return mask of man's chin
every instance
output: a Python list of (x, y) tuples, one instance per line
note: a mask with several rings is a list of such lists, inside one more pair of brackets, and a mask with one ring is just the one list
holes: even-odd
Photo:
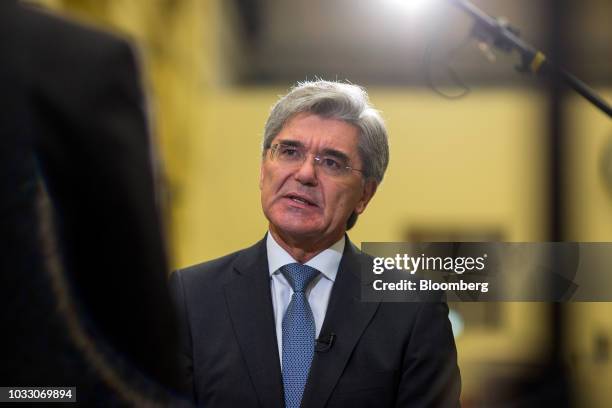
[(271, 221), (270, 226), (271, 229), (282, 236), (294, 239), (309, 239), (313, 237), (321, 236), (323, 233), (323, 228), (318, 224), (310, 222), (298, 222), (294, 219), (287, 222), (275, 222)]
[(290, 236), (296, 238), (307, 238), (311, 237), (320, 236), (322, 233), (319, 228), (314, 228), (310, 226), (294, 225), (281, 225), (283, 226), (276, 225), (275, 230), (279, 233), (283, 235)]

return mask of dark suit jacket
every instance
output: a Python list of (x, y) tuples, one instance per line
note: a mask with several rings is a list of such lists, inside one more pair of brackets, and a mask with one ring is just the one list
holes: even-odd
[[(348, 240), (346, 245), (321, 331), (321, 339), (334, 332), (335, 340), (327, 351), (316, 351), (302, 402), (302, 407), (454, 407), (458, 405), (460, 385), (455, 346), (447, 315), (448, 309), (445, 303), (366, 303), (360, 301), (361, 283), (359, 261), (370, 261), (368, 256), (360, 252)], [(284, 406), (282, 382), (273, 314), (265, 239), (251, 247), (216, 260), (176, 271), (171, 278), (171, 288), (179, 313), (182, 342), (182, 361), (185, 387), (199, 405), (214, 407), (280, 407)]]
[(175, 380), (175, 330), (167, 284), (166, 259), (155, 198), (149, 140), (137, 67), (131, 47), (119, 38), (46, 13), (19, 6), (16, 2), (2, 0), (0, 7), (0, 75), (1, 103), (0, 203), (0, 278), (1, 322), (6, 331), (4, 346), (0, 352), (0, 377), (2, 384), (24, 386), (79, 385), (79, 401), (84, 402), (88, 385), (95, 402), (107, 395), (90, 375), (92, 370), (68, 333), (65, 317), (58, 312), (62, 300), (54, 289), (39, 239), (43, 215), (39, 212), (37, 186), (42, 183), (49, 195), (56, 233), (44, 235), (56, 244), (73, 302), (78, 306), (82, 324), (101, 347), (159, 382), (172, 386)]

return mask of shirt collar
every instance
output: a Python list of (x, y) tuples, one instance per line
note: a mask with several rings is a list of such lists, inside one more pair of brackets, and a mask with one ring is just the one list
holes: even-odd
[[(345, 246), (345, 237), (343, 234), (342, 238), (330, 247), (326, 249), (304, 264), (320, 271), (322, 275), (333, 282), (335, 281), (339, 266)], [(266, 242), (269, 270), (270, 276), (279, 272), (280, 268), (288, 264), (297, 262), (289, 253), (276, 242), (271, 233), (268, 232)]]

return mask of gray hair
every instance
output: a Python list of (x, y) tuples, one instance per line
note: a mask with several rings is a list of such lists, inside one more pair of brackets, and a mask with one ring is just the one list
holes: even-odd
[(363, 165), (363, 178), (372, 178), (379, 184), (382, 180), (389, 161), (389, 151), (387, 134), (384, 122), (378, 111), (371, 107), (367, 93), (363, 88), (352, 84), (330, 81), (318, 80), (298, 83), (289, 93), (279, 99), (272, 109), (265, 126), (263, 144), (263, 154), (269, 149), (273, 140), (292, 117), (300, 113), (307, 112), (326, 118), (342, 120), (357, 127), (359, 131), (358, 151)]

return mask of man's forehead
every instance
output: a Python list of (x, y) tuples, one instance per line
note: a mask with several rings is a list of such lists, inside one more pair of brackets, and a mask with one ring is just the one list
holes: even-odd
[(358, 138), (359, 133), (358, 128), (351, 124), (341, 120), (337, 119), (324, 118), (314, 114), (308, 114), (302, 113), (289, 120), (274, 139), (272, 143), (281, 143), (294, 146), (302, 146), (308, 149), (316, 149), (317, 151), (328, 150), (336, 150), (350, 155), (357, 152)]

